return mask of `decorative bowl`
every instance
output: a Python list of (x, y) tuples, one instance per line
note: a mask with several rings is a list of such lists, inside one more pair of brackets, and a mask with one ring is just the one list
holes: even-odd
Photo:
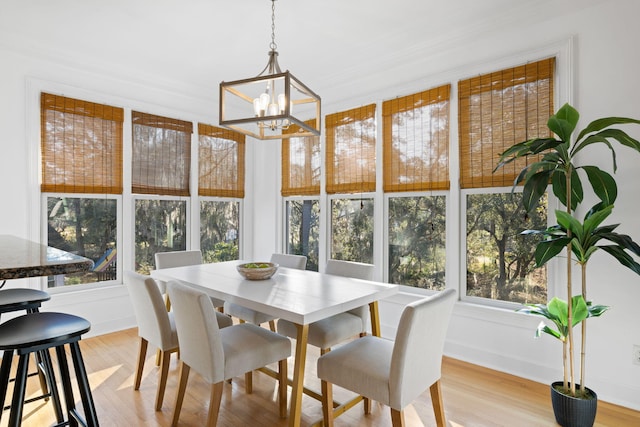
[(269, 262), (251, 262), (238, 265), (237, 268), (239, 274), (248, 280), (264, 280), (268, 279), (274, 275), (278, 268), (278, 264)]

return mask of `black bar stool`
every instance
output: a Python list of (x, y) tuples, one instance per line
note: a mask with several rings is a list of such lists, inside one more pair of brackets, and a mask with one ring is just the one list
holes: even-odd
[[(0, 314), (17, 311), (25, 310), (27, 314), (38, 312), (42, 302), (50, 300), (50, 295), (46, 292), (39, 290), (27, 288), (13, 288), (11, 289), (0, 289)], [(63, 414), (55, 382), (47, 378), (46, 371), (47, 373), (46, 365), (51, 366), (51, 360), (48, 352), (38, 351), (35, 356), (37, 367), (37, 372), (27, 375), (30, 377), (38, 374), (43, 395), (26, 400), (25, 403), (29, 403), (42, 399), (48, 400), (51, 395), (58, 423), (63, 421)], [(0, 412), (10, 408), (10, 406), (0, 407)]]
[[(55, 348), (61, 377), (68, 418), (67, 422), (59, 422), (58, 426), (68, 424), (72, 426), (82, 425), (91, 427), (99, 425), (86, 371), (78, 342), (83, 334), (90, 330), (90, 323), (85, 319), (70, 314), (50, 312), (37, 312), (17, 317), (0, 324), (0, 350), (4, 352), (0, 369), (0, 405), (4, 405), (9, 381), (9, 375), (13, 359), (13, 353), (17, 352), (19, 358), (9, 421), (9, 427), (20, 426), (27, 376), (28, 357), (31, 353), (42, 351), (48, 353), (50, 348)], [(68, 343), (72, 359), (86, 421), (76, 409), (65, 348)], [(50, 363), (44, 363), (46, 374), (51, 381), (50, 390), (57, 389), (53, 369)]]

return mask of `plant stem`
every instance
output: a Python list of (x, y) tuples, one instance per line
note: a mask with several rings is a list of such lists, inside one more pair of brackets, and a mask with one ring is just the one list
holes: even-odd
[[(582, 320), (581, 330), (582, 334), (581, 339), (580, 369), (580, 391), (583, 396), (585, 392), (585, 381), (584, 376), (585, 370), (586, 348), (586, 327), (587, 319)], [(581, 270), (582, 294), (584, 301), (587, 302), (586, 289), (586, 271), (587, 263), (585, 262), (581, 264)]]
[[(574, 366), (573, 315), (572, 292), (572, 246), (571, 239), (567, 245), (567, 284), (568, 322), (568, 339), (569, 353), (568, 351), (570, 373), (569, 376), (571, 395), (576, 396), (575, 377)], [(567, 213), (571, 216), (571, 191), (572, 193), (571, 184), (572, 166), (570, 162), (565, 166), (566, 198), (566, 205)], [(571, 238), (571, 230), (568, 228), (567, 233), (568, 237)]]

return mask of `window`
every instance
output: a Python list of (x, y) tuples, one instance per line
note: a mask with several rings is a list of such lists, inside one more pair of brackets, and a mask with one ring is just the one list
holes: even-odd
[(54, 287), (115, 280), (117, 276), (118, 196), (122, 194), (122, 155), (124, 110), (119, 108), (46, 93), (41, 93), (41, 143), (42, 177), (41, 191), (46, 208), (46, 241), (48, 245), (93, 259), (95, 267), (92, 271), (48, 278), (48, 287)]
[(546, 200), (542, 201), (533, 214), (527, 215), (521, 208), (521, 193), (511, 194), (511, 187), (524, 162), (516, 162), (494, 174), (493, 170), (497, 164), (499, 154), (515, 143), (532, 138), (550, 136), (546, 124), (553, 111), (553, 95), (554, 57), (536, 62), (460, 81), (458, 85), (459, 103), (460, 176), (463, 195), (466, 199), (466, 296), (518, 303), (546, 301), (546, 270), (534, 268), (533, 252), (536, 242), (528, 236), (521, 236), (520, 231), (529, 228), (544, 228), (547, 222)]
[(331, 198), (331, 250), (330, 255), (332, 259), (369, 263), (373, 263), (373, 243), (374, 227), (373, 212), (374, 204), (372, 198), (344, 198)]
[[(307, 257), (307, 270), (318, 271), (320, 206), (318, 198), (320, 191), (320, 179), (321, 157), (320, 138), (316, 136), (307, 137), (290, 137), (282, 140), (282, 182), (281, 193), (285, 200), (286, 244), (285, 251), (290, 254), (303, 255)], [(295, 133), (299, 130), (297, 126), (291, 126), (285, 133)], [(315, 121), (309, 121), (310, 126), (315, 126)]]
[(199, 144), (198, 148), (199, 170), (198, 191), (200, 198), (200, 245), (204, 262), (215, 262), (239, 259), (240, 201), (244, 196), (244, 177), (245, 137), (239, 133), (209, 125), (198, 123)]
[(290, 254), (296, 254), (308, 256), (306, 270), (318, 271), (319, 263), (319, 237), (320, 205), (318, 199), (292, 199), (286, 201), (286, 216), (287, 220), (286, 229), (287, 243), (286, 252)]
[(155, 266), (154, 256), (156, 252), (182, 250), (187, 249), (187, 202), (183, 197), (190, 196), (189, 182), (190, 176), (192, 123), (185, 121), (132, 111), (132, 193), (155, 196), (157, 197), (135, 197), (135, 270), (141, 273), (146, 273)]
[[(375, 165), (376, 135), (375, 104), (365, 106), (329, 115), (325, 117), (326, 129), (326, 193), (336, 195), (331, 201), (331, 214), (330, 218), (331, 232), (330, 256), (334, 259), (373, 263), (373, 210), (374, 206), (373, 199), (368, 193), (376, 191), (376, 169)], [(356, 196), (341, 197), (348, 194)]]
[(443, 289), (445, 285), (445, 269), (446, 199), (444, 194), (433, 195), (433, 191), (449, 190), (449, 107), (450, 85), (440, 87), (383, 102), (383, 138), (384, 192), (388, 194), (387, 200), (388, 220), (388, 282), (436, 290)]

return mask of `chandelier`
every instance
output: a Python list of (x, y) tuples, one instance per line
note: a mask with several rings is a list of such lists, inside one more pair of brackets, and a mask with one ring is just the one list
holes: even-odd
[(252, 78), (220, 83), (220, 108), (219, 113), (220, 125), (249, 136), (263, 140), (320, 135), (320, 97), (288, 71), (282, 72), (277, 60), (278, 53), (275, 41), (275, 0), (272, 0), (272, 12), (271, 39), (268, 63), (261, 73)]

